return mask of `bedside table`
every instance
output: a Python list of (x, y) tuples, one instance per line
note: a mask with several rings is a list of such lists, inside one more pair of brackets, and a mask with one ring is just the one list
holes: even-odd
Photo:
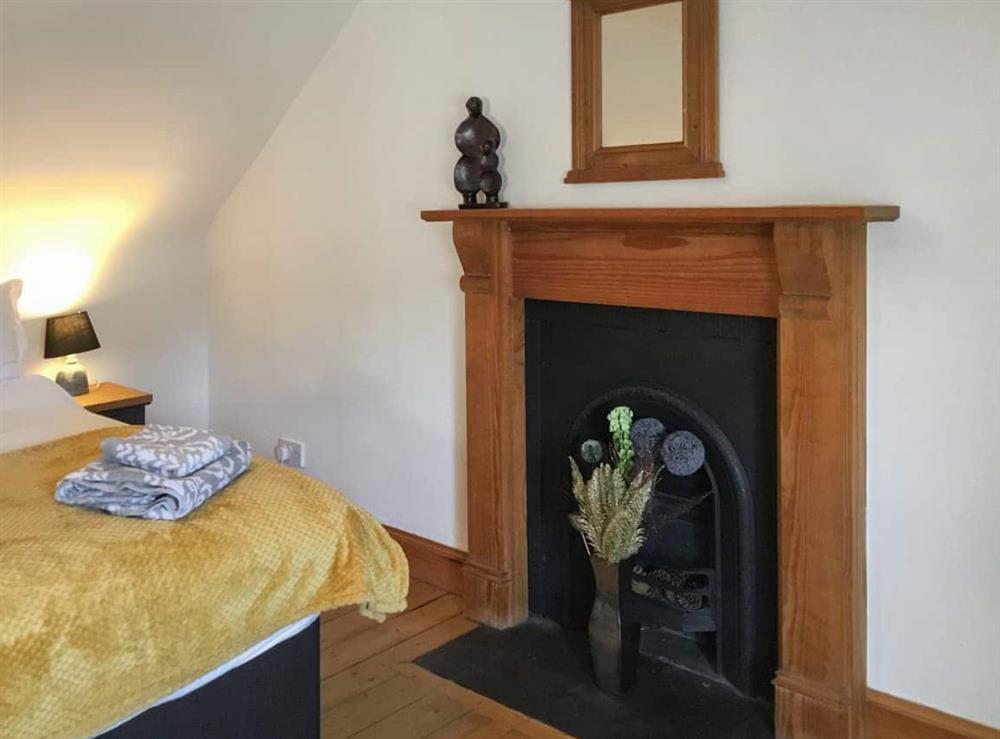
[(91, 412), (126, 423), (140, 425), (145, 423), (145, 407), (153, 401), (153, 394), (109, 382), (102, 382), (96, 389), (74, 398), (82, 407)]

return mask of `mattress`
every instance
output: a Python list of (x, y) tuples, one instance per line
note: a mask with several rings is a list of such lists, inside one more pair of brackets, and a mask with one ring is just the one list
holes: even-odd
[(102, 733), (109, 731), (131, 720), (145, 711), (168, 702), (179, 699), (198, 689), (234, 669), (248, 662), (281, 643), (292, 638), (307, 628), (319, 618), (319, 614), (312, 614), (282, 628), (239, 655), (211, 670), (190, 683), (151, 704), (141, 711), (128, 717), (117, 723), (104, 729)]
[[(32, 375), (0, 382), (0, 453), (31, 446), (96, 429), (125, 425), (118, 421), (93, 414), (83, 409), (61, 388), (45, 376)], [(144, 710), (182, 697), (249, 661), (307, 628), (318, 618), (318, 614), (312, 614), (278, 630), (234, 658), (214, 668), (190, 683), (149, 705)], [(120, 725), (139, 714), (134, 714), (114, 725)]]

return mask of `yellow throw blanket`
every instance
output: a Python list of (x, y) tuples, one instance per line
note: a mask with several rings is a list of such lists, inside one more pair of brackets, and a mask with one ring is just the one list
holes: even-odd
[(90, 736), (129, 716), (235, 656), (282, 627), (309, 614), (349, 604), (360, 604), (363, 612), (375, 618), (404, 609), (409, 569), (401, 549), (374, 519), (329, 486), (271, 462), (255, 457), (248, 472), (182, 521), (154, 521), (122, 518), (57, 503), (52, 497), (57, 481), (64, 475), (97, 457), (103, 437), (122, 434), (120, 428), (99, 430), (0, 455), (0, 735), (8, 739)]

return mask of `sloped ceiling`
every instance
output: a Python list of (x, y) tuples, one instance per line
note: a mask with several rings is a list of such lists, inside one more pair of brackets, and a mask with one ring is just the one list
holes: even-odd
[(108, 241), (117, 231), (180, 229), (192, 233), (204, 228), (258, 152), (354, 8), (356, 1), (280, 0), (131, 0), (70, 2), (65, 0), (3, 0), (0, 5), (0, 196), (6, 220), (3, 249), (12, 254), (27, 229), (35, 233), (52, 209), (85, 211), (92, 222), (105, 202), (107, 229), (93, 238)]

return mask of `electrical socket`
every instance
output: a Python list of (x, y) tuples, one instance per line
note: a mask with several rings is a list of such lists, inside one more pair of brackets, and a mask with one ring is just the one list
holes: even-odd
[(303, 442), (292, 439), (284, 438), (279, 438), (278, 442), (274, 450), (276, 460), (285, 465), (300, 468), (304, 468), (305, 464), (305, 446)]

